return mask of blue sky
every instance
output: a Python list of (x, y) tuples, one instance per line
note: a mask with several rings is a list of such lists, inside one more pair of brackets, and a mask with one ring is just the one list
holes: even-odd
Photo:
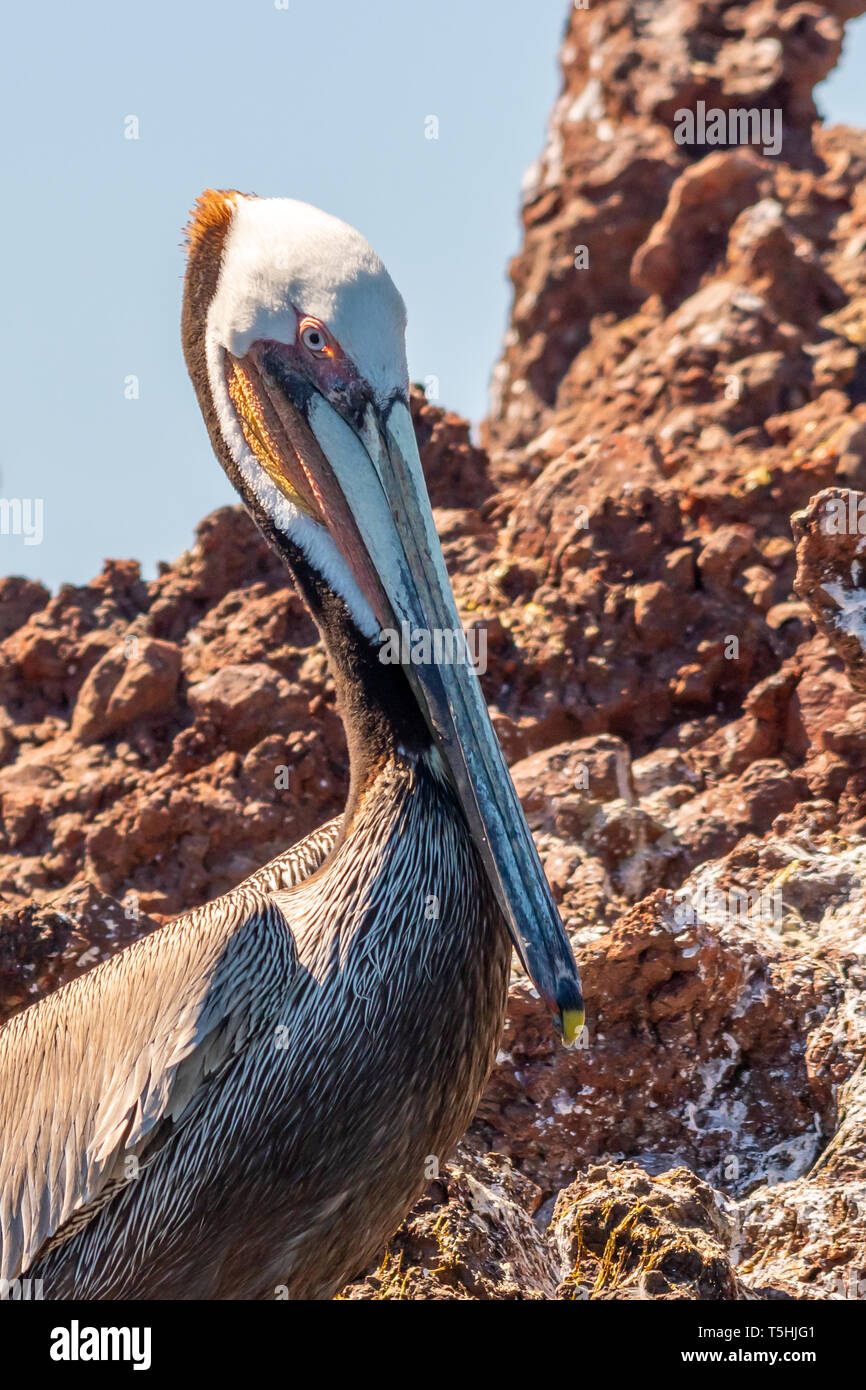
[[(146, 575), (187, 547), (200, 516), (234, 497), (210, 451), (181, 357), (178, 328), (182, 272), (181, 231), (191, 200), (208, 184), (302, 198), (357, 224), (379, 251), (408, 302), (410, 374), (438, 376), (441, 402), (479, 420), (510, 301), (505, 265), (519, 245), (518, 199), (521, 177), (542, 146), (547, 115), (558, 90), (557, 56), (566, 0), (288, 0), (285, 10), (266, 0), (151, 0), (141, 6), (44, 0), (6, 10), (0, 99), (6, 140), (4, 242), (5, 330), (0, 347), (6, 418), (0, 453), (0, 496), (44, 498), (44, 542), (28, 547), (21, 536), (0, 536), (0, 573), (24, 573), (52, 584), (91, 579), (107, 556), (140, 558)], [(842, 67), (818, 95), (828, 118), (863, 124), (862, 72), (866, 69), (866, 24), (852, 24)], [(127, 116), (138, 117), (140, 139), (123, 138)], [(438, 116), (439, 140), (425, 139), (425, 119)], [(125, 381), (138, 377), (139, 399), (125, 399)]]

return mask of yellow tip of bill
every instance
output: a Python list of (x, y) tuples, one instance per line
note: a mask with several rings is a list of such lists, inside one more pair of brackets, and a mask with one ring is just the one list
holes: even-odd
[(561, 1018), (561, 1031), (564, 1044), (568, 1047), (574, 1046), (582, 1031), (585, 1021), (585, 1011), (581, 1009), (567, 1009), (562, 1011)]

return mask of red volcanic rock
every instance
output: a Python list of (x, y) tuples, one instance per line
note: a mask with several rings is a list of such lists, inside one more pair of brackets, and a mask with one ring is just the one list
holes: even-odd
[(781, 203), (770, 197), (745, 209), (731, 229), (729, 241), (728, 264), (732, 276), (750, 286), (753, 292), (764, 297), (782, 321), (809, 328), (820, 318), (845, 305), (846, 295), (824, 267), (815, 245), (797, 232), (785, 217)]
[(724, 246), (731, 226), (739, 213), (754, 202), (768, 176), (761, 160), (749, 151), (737, 149), (712, 154), (685, 169), (673, 184), (662, 216), (636, 254), (631, 267), (631, 277), (635, 285), (651, 294), (656, 293), (666, 299), (675, 289), (681, 293), (688, 284), (693, 288), (703, 273), (708, 259), (708, 249), (715, 242), (718, 248)]
[(27, 621), (32, 614), (44, 607), (49, 598), (49, 592), (44, 586), (21, 577), (12, 576), (0, 579), (0, 639), (4, 639)]
[(866, 562), (866, 494), (830, 487), (812, 498), (808, 507), (794, 518), (798, 568), (794, 587), (809, 603), (820, 628), (841, 656), (852, 684), (858, 691), (866, 693), (866, 586), (863, 573)]
[[(745, 207), (770, 194), (795, 210), (801, 238), (820, 236), (819, 257), (829, 241), (827, 207), (811, 190), (823, 174), (811, 87), (831, 70), (841, 49), (842, 20), (864, 6), (793, 5), (753, 0), (738, 6), (655, 3), (650, 11), (631, 0), (600, 0), (587, 7), (572, 7), (561, 53), (562, 90), (553, 112), (545, 151), (527, 177), (523, 212), (524, 246), (510, 267), (515, 290), (511, 323), (495, 379), (495, 401), (487, 432), (497, 451), (531, 443), (568, 399), (566, 384), (578, 358), (601, 334), (608, 338), (607, 364), (628, 362), (628, 349), (612, 348), (622, 323), (633, 345), (641, 325), (629, 321), (646, 293), (691, 292), (696, 282), (716, 271), (725, 256), (728, 228)], [(695, 111), (698, 102), (724, 112), (754, 108), (780, 112), (781, 147), (774, 156), (762, 156), (762, 147), (719, 150), (706, 143), (677, 144), (674, 133), (680, 111)], [(836, 159), (834, 193), (843, 192), (842, 207), (853, 197), (849, 171)], [(650, 358), (660, 394), (672, 376), (671, 364), (658, 354)], [(597, 399), (612, 383), (609, 375), (593, 387)], [(612, 332), (598, 318), (610, 315)]]
[(263, 662), (247, 665), (231, 665), (223, 667), (188, 690), (187, 700), (197, 722), (208, 722), (230, 743), (249, 747), (256, 739), (285, 727), (291, 728), (306, 712), (307, 702), (302, 695), (296, 695), (293, 708), (291, 687), (288, 681)]
[(732, 588), (738, 575), (745, 570), (745, 562), (752, 552), (754, 544), (754, 532), (747, 526), (728, 525), (716, 528), (710, 535), (702, 547), (697, 558), (697, 565), (704, 588), (724, 594)]
[(71, 721), (71, 733), (83, 744), (92, 743), (118, 731), (146, 716), (151, 718), (172, 713), (181, 669), (181, 652), (174, 643), (130, 636), (123, 644), (108, 651), (96, 664), (80, 690)]
[(592, 815), (592, 808), (618, 797), (631, 798), (633, 794), (628, 747), (622, 740), (608, 735), (599, 735), (546, 749), (512, 765), (512, 776), (532, 830), (555, 830), (576, 814), (585, 815), (577, 808), (589, 808), (585, 814)]

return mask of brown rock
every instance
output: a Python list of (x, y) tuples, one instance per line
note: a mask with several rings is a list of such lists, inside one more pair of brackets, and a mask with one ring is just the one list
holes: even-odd
[(181, 667), (181, 653), (174, 643), (132, 636), (121, 645), (110, 650), (97, 663), (83, 685), (73, 714), (72, 735), (85, 744), (101, 740), (141, 719), (170, 715), (174, 710)]
[(21, 577), (12, 576), (0, 579), (0, 640), (3, 640), (20, 627), (36, 612), (43, 608), (49, 597), (49, 591), (42, 585)]
[(714, 244), (718, 255), (726, 244), (728, 230), (739, 213), (757, 199), (759, 189), (767, 177), (767, 171), (758, 156), (747, 150), (737, 149), (713, 153), (685, 169), (672, 186), (666, 207), (647, 240), (636, 253), (631, 268), (632, 281), (641, 289), (668, 297), (674, 289), (694, 288), (705, 269)]
[(607, 735), (599, 735), (546, 749), (515, 764), (512, 769), (512, 777), (532, 829), (555, 830), (564, 816), (587, 825), (600, 803), (620, 797), (632, 799), (633, 795), (628, 748), (621, 739)]
[(866, 585), (863, 570), (866, 559), (866, 494), (830, 487), (812, 498), (807, 508), (793, 519), (797, 550), (796, 591), (808, 602), (820, 628), (842, 657), (854, 688), (866, 694)]
[(652, 1178), (635, 1163), (591, 1167), (558, 1195), (550, 1233), (567, 1274), (557, 1289), (556, 1298), (568, 1300), (650, 1299), (725, 1300), (749, 1298), (748, 1291), (735, 1274), (731, 1253), (736, 1208), (683, 1167)]
[[(291, 694), (291, 686), (272, 668), (263, 663), (224, 666), (213, 675), (188, 690), (188, 703), (197, 720), (208, 721), (234, 745), (249, 745), (259, 737), (279, 726), (281, 713), (285, 713)], [(296, 713), (302, 713), (304, 701)]]
[(536, 1300), (553, 1298), (558, 1276), (558, 1262), (531, 1219), (540, 1197), (537, 1187), (497, 1154), (478, 1156), (460, 1149), (456, 1160), (435, 1179), (391, 1242), (377, 1266), (360, 1282), (347, 1286), (340, 1295), (340, 1299), (455, 1300)]

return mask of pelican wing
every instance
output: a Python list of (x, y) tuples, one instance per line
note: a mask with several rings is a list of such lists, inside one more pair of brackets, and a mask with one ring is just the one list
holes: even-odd
[(288, 988), (298, 961), (291, 932), (280, 911), (264, 894), (242, 888), (171, 922), (11, 1019), (0, 1031), (0, 1277), (12, 1280), (27, 1269), (41, 1249), (70, 1221), (69, 1236), (83, 1224), (88, 1206), (96, 1211), (111, 1191), (135, 1176), (130, 1154), (146, 1162), (166, 1141), (208, 1082), (255, 1036), (271, 1025), (277, 998)]
[(240, 884), (238, 888), (255, 889), (267, 892), (291, 888), (307, 878), (320, 867), (333, 848), (337, 840), (343, 817), (338, 816), (317, 829), (254, 872)]

